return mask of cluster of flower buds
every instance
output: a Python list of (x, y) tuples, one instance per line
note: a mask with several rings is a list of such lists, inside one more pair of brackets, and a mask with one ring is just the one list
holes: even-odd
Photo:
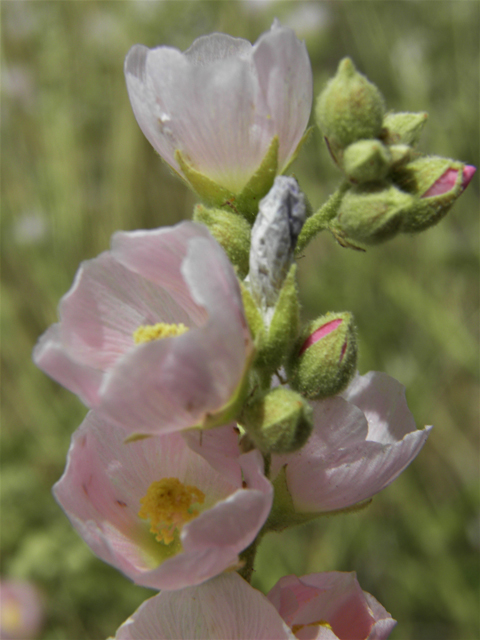
[[(185, 54), (166, 46), (151, 50), (137, 44), (127, 56), (125, 68), (129, 96), (140, 127), (158, 152), (204, 201), (194, 209), (194, 219), (171, 228), (115, 233), (110, 250), (81, 265), (73, 286), (60, 302), (60, 321), (44, 333), (33, 353), (37, 366), (78, 396), (92, 410), (74, 434), (64, 474), (53, 491), (76, 529), (98, 556), (141, 585), (163, 591), (143, 605), (118, 631), (117, 639), (188, 638), (387, 638), (395, 622), (374, 598), (362, 591), (353, 575), (331, 573), (283, 577), (266, 598), (243, 581), (251, 576), (257, 540), (267, 531), (280, 530), (321, 515), (361, 507), (397, 477), (422, 449), (430, 429), (417, 430), (401, 385), (383, 373), (356, 374), (357, 345), (351, 313), (328, 313), (301, 328), (295, 255), (315, 229), (316, 220), (295, 178), (283, 176), (303, 141), (312, 103), (312, 74), (305, 45), (278, 22), (254, 44), (218, 33), (196, 40)], [(459, 163), (416, 155), (414, 151), (426, 114), (386, 114), (381, 94), (346, 58), (318, 102), (317, 116), (332, 155), (349, 182), (328, 204), (330, 230), (347, 244), (379, 242), (401, 231), (420, 231), (437, 221), (470, 180), (474, 170)]]
[(377, 87), (357, 71), (349, 58), (345, 58), (339, 65), (336, 76), (329, 82), (319, 97), (316, 110), (317, 122), (333, 159), (348, 181), (349, 187), (329, 225), (331, 231), (341, 244), (353, 247), (383, 242), (400, 233), (412, 233), (422, 231), (437, 223), (448, 211), (470, 181), (475, 171), (474, 167), (450, 159), (420, 154), (415, 148), (428, 118), (427, 113), (387, 113), (384, 100)]

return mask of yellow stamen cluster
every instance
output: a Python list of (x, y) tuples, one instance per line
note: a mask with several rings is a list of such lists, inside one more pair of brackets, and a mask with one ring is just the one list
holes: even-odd
[(158, 323), (154, 325), (140, 325), (133, 334), (134, 343), (137, 344), (170, 337), (175, 337), (183, 334), (189, 330), (183, 323), (176, 324)]
[(323, 620), (318, 621), (307, 624), (294, 624), (291, 628), (292, 632), (295, 634), (302, 629), (306, 627), (309, 627), (322, 626), (332, 630), (331, 626), (327, 621)]
[(199, 515), (199, 510), (191, 508), (194, 503), (204, 504), (205, 494), (195, 486), (185, 485), (176, 478), (164, 478), (159, 481), (153, 482), (148, 489), (146, 495), (140, 500), (142, 507), (138, 513), (139, 517), (150, 520), (150, 531), (156, 534), (156, 540), (169, 545), (174, 539), (175, 531)]

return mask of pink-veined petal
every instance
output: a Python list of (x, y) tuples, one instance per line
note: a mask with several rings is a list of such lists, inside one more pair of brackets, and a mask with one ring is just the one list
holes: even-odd
[(65, 351), (60, 338), (60, 324), (53, 324), (40, 338), (33, 352), (33, 359), (36, 365), (55, 380), (80, 397), (83, 403), (91, 407), (98, 403), (98, 394), (103, 378), (103, 372), (78, 363), (71, 359)]
[(143, 603), (140, 607), (117, 631), (116, 640), (177, 640), (181, 638), (192, 640), (270, 640), (291, 640), (295, 638), (273, 607), (263, 594), (253, 588), (236, 573), (225, 573), (197, 587), (192, 587), (173, 592), (163, 592)]

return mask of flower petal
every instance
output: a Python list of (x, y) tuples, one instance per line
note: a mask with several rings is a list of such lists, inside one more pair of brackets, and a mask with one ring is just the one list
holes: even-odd
[(61, 301), (60, 307), (62, 343), (70, 356), (80, 363), (103, 370), (114, 365), (123, 354), (134, 347), (133, 333), (141, 325), (155, 324), (159, 322), (176, 323), (181, 322), (190, 327), (194, 322), (187, 311), (183, 309), (162, 286), (149, 281), (121, 265), (110, 252), (105, 252), (96, 258), (83, 263), (78, 271), (72, 288)]
[(36, 365), (55, 380), (80, 397), (83, 403), (90, 407), (98, 403), (98, 395), (103, 377), (102, 372), (77, 363), (66, 354), (60, 336), (60, 324), (54, 324), (42, 335), (33, 351), (33, 359)]
[(385, 444), (396, 443), (406, 435), (416, 430), (416, 426), (413, 417), (408, 407), (405, 396), (405, 387), (393, 378), (382, 372), (372, 371), (362, 376), (357, 374), (342, 395), (345, 399), (359, 408), (367, 418), (368, 424), (368, 434), (367, 439)]
[[(272, 478), (285, 464), (288, 488), (296, 510), (306, 512), (319, 512), (343, 509), (368, 499), (387, 486), (403, 471), (419, 452), (426, 440), (430, 429), (416, 430), (403, 398), (396, 393), (390, 394), (391, 408), (383, 401), (382, 390), (398, 392), (398, 384), (389, 383), (384, 376), (372, 376), (374, 390), (367, 393), (359, 381), (348, 393), (360, 406), (365, 406), (365, 414), (356, 406), (340, 397), (331, 398), (326, 401), (314, 403), (314, 431), (304, 447), (299, 451), (288, 455), (272, 457)], [(366, 399), (378, 401), (378, 406), (368, 403)], [(401, 423), (401, 419), (405, 419), (406, 429)], [(402, 434), (413, 425), (413, 430)], [(369, 420), (367, 437), (367, 425), (365, 417)]]
[(275, 123), (275, 133), (279, 138), (279, 173), (281, 173), (297, 146), (308, 123), (312, 104), (313, 87), (311, 66), (305, 43), (298, 40), (293, 30), (282, 26), (275, 22), (270, 31), (262, 35), (254, 47), (253, 58), (257, 70), (259, 87), (263, 94), (268, 113)]
[[(296, 629), (295, 636), (303, 640), (323, 639), (356, 640), (373, 640), (374, 637), (382, 640), (387, 637), (396, 623), (382, 606), (370, 594), (363, 592), (357, 580), (355, 573), (325, 572), (298, 577), (292, 575), (281, 578), (267, 596), (287, 624)], [(319, 622), (327, 622), (331, 629), (325, 626)]]
[(117, 630), (116, 640), (177, 640), (181, 638), (192, 640), (203, 640), (207, 638), (211, 640), (260, 640), (294, 640), (294, 636), (283, 622), (274, 608), (260, 592), (254, 589), (236, 573), (228, 573), (217, 577), (197, 587), (192, 587), (173, 592), (163, 592), (143, 603), (135, 613)]
[[(190, 297), (190, 310), (195, 306), (208, 312), (208, 320), (203, 325), (178, 337), (144, 344), (129, 352), (106, 377), (101, 393), (103, 401), (97, 410), (139, 433), (158, 433), (178, 430), (201, 424), (211, 414), (220, 410), (234, 394), (240, 384), (253, 347), (243, 308), (239, 286), (232, 267), (224, 252), (205, 229), (193, 223), (184, 223), (177, 228), (180, 232), (119, 234), (114, 238), (113, 249), (116, 259), (155, 283), (166, 286), (169, 272), (173, 274), (170, 280), (177, 283), (179, 279), (176, 275), (181, 263), (182, 284)], [(173, 293), (179, 299), (180, 282)], [(185, 298), (187, 293), (182, 293), (182, 306), (186, 306)], [(193, 237), (199, 227), (202, 231)]]

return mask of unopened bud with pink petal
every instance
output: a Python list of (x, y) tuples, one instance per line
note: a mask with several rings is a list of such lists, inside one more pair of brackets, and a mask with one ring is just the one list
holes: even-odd
[(309, 323), (302, 332), (299, 338), (286, 367), (290, 386), (309, 399), (319, 399), (334, 395), (343, 390), (348, 384), (355, 372), (357, 356), (357, 346), (353, 318), (350, 313), (329, 313)]
[(415, 197), (413, 205), (403, 217), (401, 228), (402, 232), (413, 233), (422, 231), (438, 223), (447, 213), (468, 185), (476, 171), (475, 167), (460, 162), (437, 156), (422, 156), (400, 167), (393, 175), (394, 182), (402, 189)]

